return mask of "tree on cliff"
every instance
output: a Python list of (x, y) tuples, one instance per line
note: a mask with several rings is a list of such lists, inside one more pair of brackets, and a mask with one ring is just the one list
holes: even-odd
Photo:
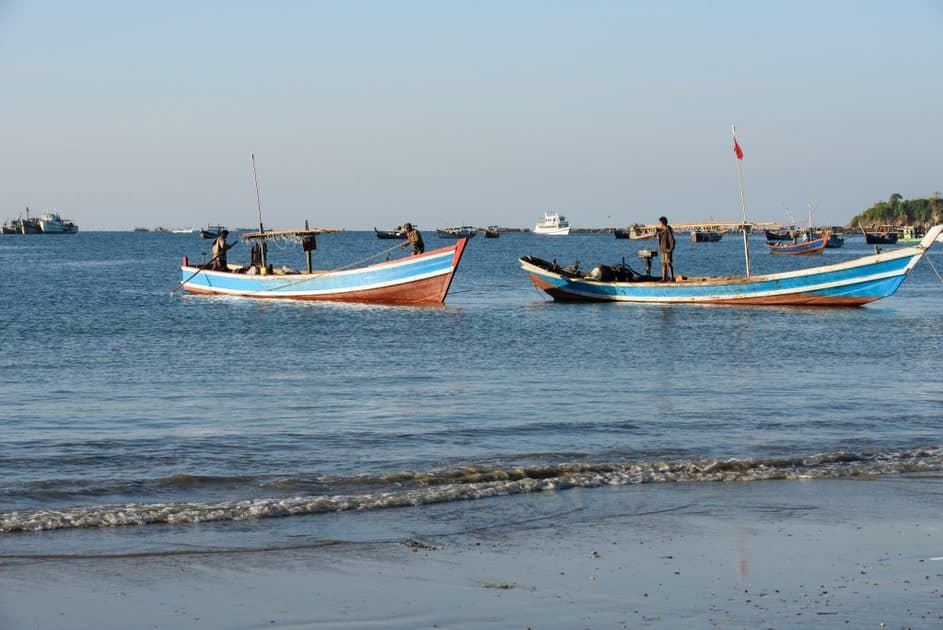
[(933, 225), (943, 223), (943, 193), (935, 192), (928, 198), (912, 199), (908, 200), (898, 193), (891, 194), (887, 201), (876, 202), (872, 207), (857, 215), (850, 220), (847, 227), (855, 229), (860, 225), (865, 227), (881, 225), (893, 225), (898, 226), (920, 224)]

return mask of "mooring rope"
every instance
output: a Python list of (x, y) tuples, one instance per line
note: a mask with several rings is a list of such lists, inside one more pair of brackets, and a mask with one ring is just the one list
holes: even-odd
[(472, 292), (489, 290), (495, 288), (518, 287), (525, 285), (526, 281), (519, 281), (503, 283), (492, 283), (467, 289), (455, 291), (449, 291), (449, 295), (459, 294)]
[(402, 243), (398, 243), (387, 249), (354, 262), (348, 263), (339, 267), (329, 270), (313, 274), (307, 274), (302, 278), (296, 281), (285, 283), (270, 290), (278, 291), (294, 285), (355, 266), (387, 254), (398, 248), (402, 247)]
[(939, 280), (943, 283), (943, 277), (934, 264), (928, 255), (925, 255), (924, 258), (931, 267), (937, 276)]
[[(286, 283), (271, 290), (280, 290), (315, 278), (358, 265), (378, 257), (385, 255), (402, 246), (399, 242), (397, 244), (387, 249), (354, 262), (348, 263), (339, 267), (326, 271), (319, 272), (315, 274), (307, 274), (302, 278), (296, 281)], [(180, 283), (171, 293), (182, 287), (194, 277), (200, 273), (207, 270), (203, 266), (199, 269), (186, 280)]]

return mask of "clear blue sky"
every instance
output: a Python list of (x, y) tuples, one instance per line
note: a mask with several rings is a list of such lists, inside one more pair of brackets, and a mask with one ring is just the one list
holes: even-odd
[(818, 223), (840, 223), (892, 193), (921, 198), (942, 189), (943, 111), (943, 4), (940, 0), (779, 2), (479, 1), (270, 2), (0, 1), (0, 219), (15, 216), (28, 204), (32, 210), (59, 209), (85, 230), (208, 224), (252, 225), (257, 217), (249, 154), (255, 151), (266, 224), (282, 227), (311, 224), (352, 228), (390, 227), (409, 219), (426, 229), (455, 224), (530, 226), (547, 209), (559, 210), (579, 227), (651, 221), (665, 213), (674, 222), (741, 216), (730, 126), (734, 122), (746, 157), (742, 162), (747, 212), (754, 220), (784, 220), (783, 204), (803, 219), (807, 201), (816, 202)]

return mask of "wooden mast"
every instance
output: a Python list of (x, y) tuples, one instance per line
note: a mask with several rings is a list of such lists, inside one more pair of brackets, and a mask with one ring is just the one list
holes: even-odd
[[(250, 155), (256, 192), (257, 200), (257, 205), (259, 225), (259, 233), (264, 235), (264, 229), (262, 220), (262, 216), (260, 196), (260, 190), (257, 176), (254, 153), (253, 151)], [(260, 240), (261, 260), (261, 267), (266, 268), (266, 249), (263, 236)]]
[(736, 137), (735, 124), (731, 126), (733, 136), (739, 186), (740, 202), (743, 219), (743, 225), (742, 230), (743, 234), (746, 268), (746, 275), (748, 278), (751, 274), (747, 226), (747, 217), (745, 207), (742, 177), (741, 164), (743, 153), (737, 141)]

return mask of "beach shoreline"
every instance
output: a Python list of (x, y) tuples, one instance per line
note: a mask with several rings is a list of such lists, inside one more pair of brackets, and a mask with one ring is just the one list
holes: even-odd
[[(382, 530), (359, 542), (325, 540), (278, 548), (188, 549), (109, 556), (62, 555), (0, 558), (0, 626), (12, 628), (113, 628), (136, 627), (215, 628), (452, 627), (669, 627), (673, 628), (836, 627), (931, 627), (943, 625), (943, 532), (939, 497), (943, 489), (939, 474), (893, 475), (872, 479), (647, 485), (543, 492), (526, 500), (542, 504), (543, 512), (531, 518), (505, 518), (501, 510), (520, 496), (463, 502), (452, 522), (468, 522), (471, 527), (442, 534), (440, 526), (423, 527), (423, 512), (410, 515), (411, 536), (400, 531), (382, 541)], [(318, 517), (303, 517), (315, 528)]]

